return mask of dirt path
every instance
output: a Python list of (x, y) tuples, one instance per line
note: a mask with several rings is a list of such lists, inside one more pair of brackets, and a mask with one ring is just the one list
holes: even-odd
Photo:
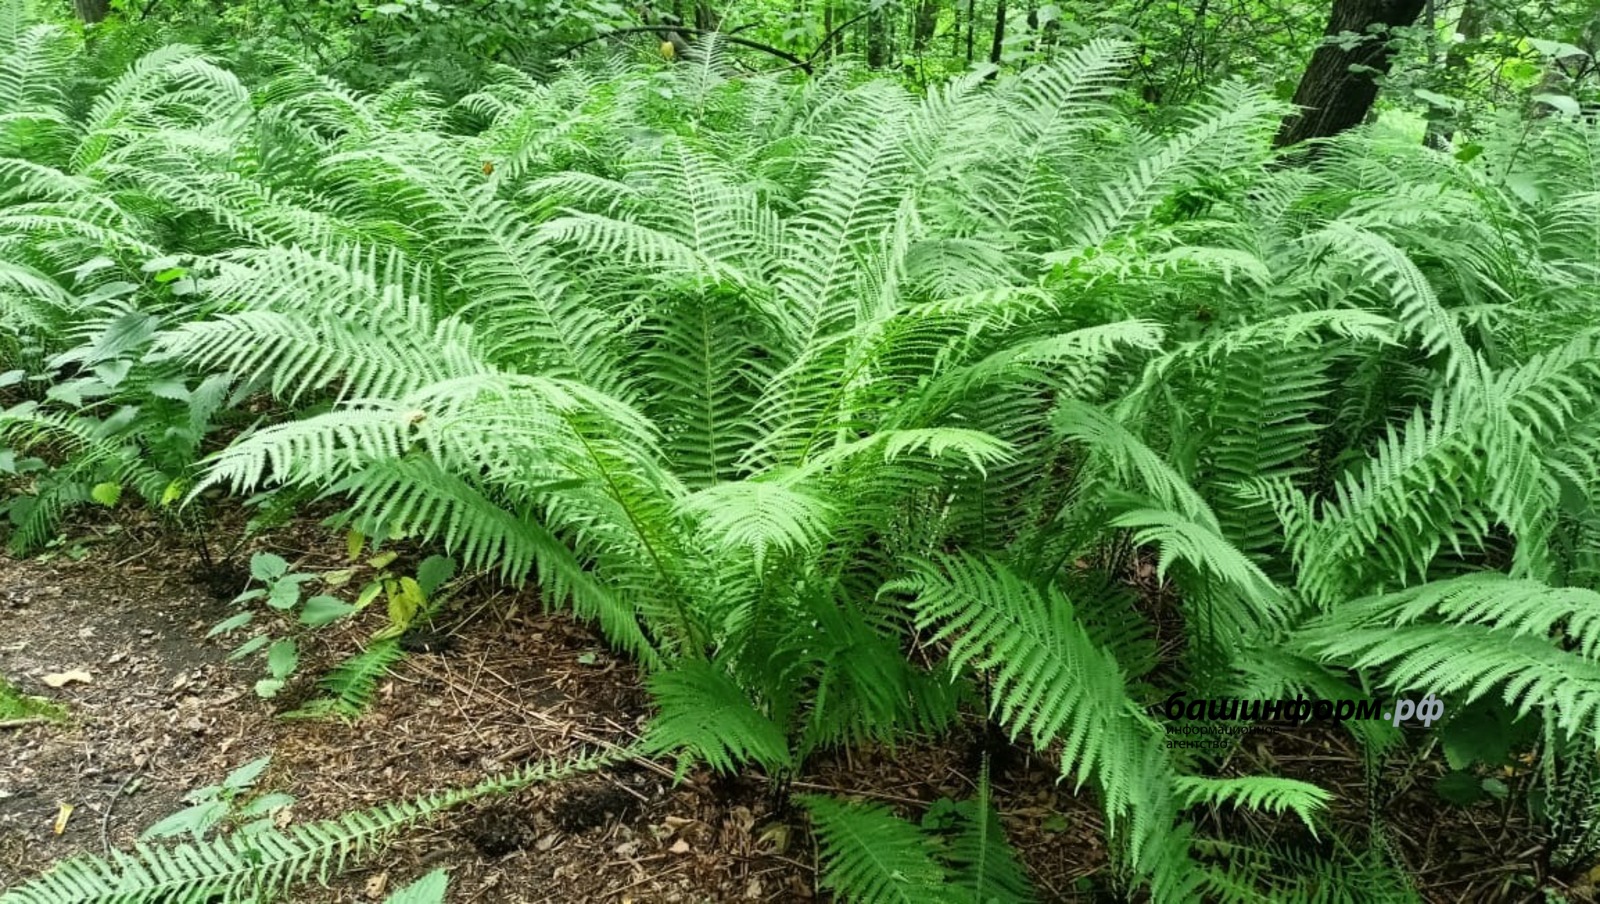
[[(21, 561), (0, 557), (0, 675), (24, 692), (48, 697), (69, 707), (69, 723), (0, 729), (0, 890), (30, 877), (66, 856), (128, 846), (143, 829), (183, 806), (183, 796), (270, 750), (274, 763), (257, 789), (285, 791), (297, 799), (286, 816), (301, 822), (472, 782), (517, 766), (576, 752), (596, 739), (625, 743), (643, 726), (646, 700), (632, 667), (613, 658), (593, 633), (568, 619), (539, 613), (533, 599), (502, 593), (461, 606), (480, 614), (438, 651), (411, 653), (380, 686), (373, 707), (358, 719), (282, 720), (273, 715), (304, 699), (318, 673), (361, 647), (376, 625), (364, 622), (303, 637), (300, 676), (281, 700), (260, 701), (251, 690), (261, 666), (225, 661), (236, 640), (207, 639), (206, 629), (232, 612), (232, 592), (193, 564), (191, 553), (158, 539), (122, 537), (91, 546), (84, 560)], [(480, 805), (410, 834), (373, 861), (346, 874), (330, 893), (310, 888), (294, 900), (371, 900), (435, 866), (450, 869), (453, 901), (540, 902), (595, 901), (803, 900), (810, 896), (809, 852), (797, 855), (761, 838), (772, 817), (755, 783), (674, 784), (657, 770), (629, 766)], [(305, 571), (338, 565), (280, 544), (274, 548)], [(51, 689), (39, 679), (65, 670), (83, 670), (91, 680)], [(61, 835), (52, 831), (63, 803), (75, 808)]]
[[(45, 564), (0, 558), (0, 674), (24, 693), (49, 697), (69, 707), (69, 724), (19, 727), (0, 732), (0, 887), (6, 887), (61, 857), (82, 851), (100, 852), (131, 842), (140, 829), (179, 807), (188, 788), (219, 779), (239, 756), (238, 743), (271, 734), (272, 724), (261, 708), (235, 706), (245, 685), (216, 649), (194, 639), (206, 614), (221, 611), (213, 598), (133, 562), (109, 570), (90, 562)], [(81, 669), (91, 680), (53, 690), (40, 681), (44, 675)], [(75, 807), (62, 835), (52, 832), (62, 803)]]

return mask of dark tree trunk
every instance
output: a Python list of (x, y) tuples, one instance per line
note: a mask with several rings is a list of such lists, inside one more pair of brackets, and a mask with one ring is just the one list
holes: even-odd
[(1001, 63), (1007, 11), (1007, 0), (997, 0), (997, 8), (990, 57), (990, 63), (996, 65)]
[[(1393, 28), (1413, 25), (1426, 0), (1335, 0), (1324, 42), (1316, 49), (1292, 100), (1304, 110), (1286, 117), (1274, 143), (1280, 148), (1311, 139), (1333, 136), (1361, 123), (1372, 107), (1379, 90), (1374, 75), (1388, 73), (1392, 49), (1387, 32)], [(1347, 32), (1361, 37), (1342, 44), (1337, 37)]]
[(882, 68), (888, 59), (888, 40), (887, 29), (888, 25), (886, 13), (881, 8), (870, 13), (867, 19), (867, 61), (869, 68), (876, 69)]
[(109, 0), (73, 0), (74, 9), (78, 18), (85, 23), (97, 23), (105, 19), (109, 11)]
[(938, 0), (923, 0), (917, 5), (913, 30), (913, 49), (919, 53), (925, 50), (936, 29), (939, 10)]
[(968, 12), (968, 21), (966, 34), (965, 59), (969, 67), (974, 59), (974, 40), (977, 15), (976, 0), (968, 0), (967, 8)]

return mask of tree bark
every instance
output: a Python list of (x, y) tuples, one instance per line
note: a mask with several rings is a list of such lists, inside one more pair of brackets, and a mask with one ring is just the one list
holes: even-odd
[[(1280, 148), (1312, 139), (1333, 136), (1363, 122), (1379, 93), (1375, 75), (1388, 74), (1392, 53), (1388, 30), (1414, 24), (1426, 0), (1335, 0), (1323, 43), (1315, 50), (1292, 101), (1303, 110), (1285, 118), (1274, 143)], [(1344, 33), (1354, 33), (1345, 43), (1338, 39)]]
[(998, 66), (1002, 60), (1007, 10), (1007, 0), (997, 0), (997, 5), (990, 59), (990, 63)]
[(887, 26), (888, 28), (887, 16), (883, 9), (879, 8), (868, 15), (867, 22), (867, 63), (869, 68), (878, 69), (884, 66), (889, 56)]
[(101, 22), (105, 19), (109, 11), (109, 0), (73, 0), (74, 11), (79, 19), (85, 23), (90, 24)]
[(977, 22), (977, 13), (976, 0), (967, 0), (968, 22), (966, 34), (965, 57), (966, 63), (970, 67), (974, 59), (974, 50), (975, 30)]
[(920, 53), (927, 49), (928, 43), (935, 33), (939, 12), (939, 5), (938, 0), (922, 0), (916, 5), (913, 32), (913, 50)]

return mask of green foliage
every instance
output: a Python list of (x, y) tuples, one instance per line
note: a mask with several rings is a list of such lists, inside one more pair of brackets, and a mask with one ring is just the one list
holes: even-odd
[(1357, 852), (1341, 849), (1332, 856), (1316, 856), (1268, 845), (1253, 851), (1230, 851), (1237, 865), (1215, 874), (1210, 899), (1227, 904), (1355, 904), (1418, 904), (1423, 900), (1411, 886), (1407, 876), (1388, 863), (1380, 849)]
[(169, 815), (148, 828), (141, 834), (141, 841), (175, 838), (187, 834), (196, 842), (213, 829), (227, 821), (240, 821), (237, 831), (246, 836), (271, 829), (273, 825), (273, 811), (293, 804), (293, 797), (280, 793), (263, 795), (245, 800), (254, 783), (270, 765), (271, 757), (270, 753), (235, 769), (218, 785), (197, 789), (184, 798), (191, 806)]
[(680, 750), (689, 756), (689, 762), (700, 761), (720, 772), (733, 773), (742, 763), (755, 762), (770, 770), (779, 770), (790, 764), (791, 756), (784, 730), (754, 708), (736, 683), (712, 663), (690, 661), (652, 677), (651, 690), (661, 710), (650, 732), (650, 746), (665, 751)]
[(378, 806), (370, 810), (348, 813), (336, 818), (278, 829), (266, 824), (253, 831), (167, 846), (140, 846), (134, 853), (115, 852), (108, 858), (86, 855), (65, 861), (34, 880), (0, 894), (0, 903), (20, 904), (115, 902), (130, 904), (182, 901), (240, 902), (261, 900), (264, 895), (284, 896), (295, 884), (314, 879), (325, 882), (332, 871), (375, 851), (401, 831), (454, 806), (490, 795), (508, 793), (538, 782), (555, 781), (609, 765), (627, 753), (612, 753), (579, 757), (567, 763), (536, 765), (471, 786)]
[[(1247, 807), (1317, 823), (1326, 792), (1274, 776), (1217, 774), (1210, 756), (1168, 749), (1148, 708), (1176, 690), (1200, 698), (1440, 693), (1450, 711), (1496, 702), (1545, 730), (1545, 769), (1562, 774), (1600, 745), (1594, 606), (1600, 568), (1600, 334), (1595, 331), (1599, 130), (1577, 117), (1537, 117), (1472, 134), (1480, 152), (1454, 156), (1374, 131), (1344, 135), (1293, 167), (1270, 148), (1285, 106), (1241, 83), (1212, 84), (1151, 129), (1118, 93), (1130, 47), (1099, 38), (992, 81), (974, 72), (918, 93), (846, 66), (752, 78), (707, 44), (686, 64), (572, 66), (544, 83), (504, 67), (457, 101), (407, 82), (366, 95), (299, 63), (276, 59), (241, 76), (190, 46), (155, 48), (97, 83), (71, 74), (84, 50), (68, 30), (0, 28), (0, 370), (8, 403), (0, 428), (13, 545), (37, 546), (73, 504), (200, 505), (223, 490), (327, 502), (354, 536), (416, 541), (441, 554), (410, 576), (381, 553), (354, 605), (388, 602), (384, 636), (326, 680), (328, 710), (356, 712), (448, 577), (441, 562), (539, 587), (542, 603), (587, 617), (646, 670), (660, 709), (649, 747), (729, 772), (753, 761), (781, 778), (819, 750), (943, 731), (974, 701), (1012, 736), (1048, 753), (1103, 806), (1119, 878), (1165, 902), (1280, 890), (1243, 844), (1211, 862), (1193, 808)], [(814, 802), (834, 887), (870, 899), (1013, 885), (987, 851), (988, 817), (968, 819), (980, 838), (931, 836), (884, 811)], [(264, 598), (317, 623), (345, 608), (306, 602), (282, 561), (260, 560)], [(1574, 851), (1593, 840), (1584, 802), (1555, 802)], [(1399, 731), (1362, 723), (1351, 731), (1373, 753), (1405, 740)], [(1305, 894), (1359, 899), (1358, 881)], [(939, 884), (972, 868), (977, 885)]]
[[(299, 621), (306, 626), (320, 627), (354, 611), (354, 607), (328, 595), (318, 595), (302, 600), (302, 585), (319, 579), (312, 573), (291, 573), (289, 563), (274, 553), (257, 553), (251, 557), (250, 570), (252, 580), (265, 586), (248, 589), (239, 594), (233, 602), (239, 604), (262, 600), (271, 608), (286, 613), (300, 608)], [(231, 652), (229, 659), (238, 659), (264, 649), (269, 676), (256, 683), (255, 690), (259, 697), (270, 698), (276, 696), (297, 668), (299, 659), (297, 641), (291, 637), (274, 637), (269, 633), (257, 633)], [(247, 608), (211, 627), (208, 636), (229, 633), (248, 626), (254, 619), (255, 612)]]
[(380, 682), (406, 654), (397, 638), (371, 642), (359, 652), (349, 657), (319, 678), (317, 684), (320, 694), (294, 710), (283, 714), (285, 718), (316, 718), (332, 714), (352, 719), (364, 712), (372, 702)]
[(1413, 589), (1349, 602), (1308, 623), (1300, 636), (1311, 655), (1369, 670), (1391, 688), (1425, 686), (1439, 694), (1451, 694), (1465, 706), (1493, 692), (1519, 715), (1543, 713), (1547, 722), (1571, 737), (1600, 737), (1600, 668), (1595, 655), (1600, 646), (1595, 619), (1600, 610), (1600, 594), (1584, 588), (1551, 588), (1541, 583), (1488, 573), (1429, 583)]
[(63, 721), (68, 713), (64, 708), (44, 698), (24, 694), (7, 681), (0, 679), (0, 721), (43, 719), (47, 721)]
[(1036, 898), (1004, 835), (998, 814), (991, 804), (987, 773), (980, 779), (977, 799), (957, 802), (942, 800), (929, 809), (920, 827), (896, 816), (889, 808), (880, 805), (843, 802), (826, 796), (810, 795), (800, 798), (811, 817), (823, 867), (820, 882), (845, 901), (872, 904), (879, 902), (935, 902), (982, 904), (1022, 904)]
[(436, 869), (403, 888), (397, 890), (385, 898), (385, 904), (444, 904), (449, 883), (448, 876), (444, 870)]

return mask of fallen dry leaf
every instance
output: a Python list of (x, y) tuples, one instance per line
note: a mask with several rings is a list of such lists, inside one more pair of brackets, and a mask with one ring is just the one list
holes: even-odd
[(690, 846), (686, 840), (680, 839), (669, 848), (670, 852), (674, 854), (685, 854), (689, 852)]
[(59, 811), (53, 827), (54, 834), (59, 835), (63, 834), (66, 828), (69, 819), (75, 808), (73, 805), (64, 802), (59, 804)]
[(788, 825), (779, 823), (770, 826), (761, 832), (757, 840), (757, 847), (765, 853), (782, 855), (787, 852), (790, 838)]
[(92, 683), (92, 677), (88, 672), (81, 670), (69, 670), (64, 672), (46, 674), (39, 679), (45, 684), (53, 688), (59, 688), (69, 683)]
[(388, 880), (388, 872), (382, 872), (368, 879), (365, 885), (365, 892), (368, 897), (374, 899), (378, 899), (382, 897), (386, 888)]

